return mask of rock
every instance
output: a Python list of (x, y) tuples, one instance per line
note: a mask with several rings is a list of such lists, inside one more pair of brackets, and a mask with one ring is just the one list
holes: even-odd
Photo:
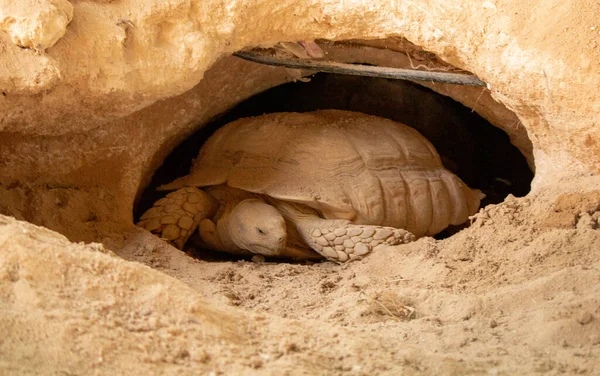
[(577, 322), (582, 325), (585, 325), (589, 323), (593, 320), (593, 315), (589, 312), (582, 312), (577, 319)]
[(576, 228), (581, 229), (593, 229), (597, 228), (597, 223), (592, 217), (590, 214), (584, 212), (579, 215), (579, 218), (577, 222)]
[[(110, 373), (114, 367), (123, 367), (122, 360), (146, 374), (155, 366), (143, 360), (148, 348), (161, 349), (165, 332), (179, 333), (168, 338), (170, 348), (192, 352), (196, 338), (202, 338), (207, 329), (211, 332), (210, 338), (202, 339), (202, 348), (225, 355), (229, 351), (238, 352), (242, 331), (238, 332), (235, 326), (249, 319), (244, 316), (209, 307), (193, 289), (183, 283), (138, 263), (125, 261), (97, 244), (71, 243), (63, 236), (52, 231), (0, 215), (0, 295), (11, 298), (0, 300), (0, 324), (3, 333), (1, 346), (3, 357), (0, 373), (9, 374), (18, 367), (20, 373), (33, 373), (42, 368), (47, 372), (56, 373), (69, 368), (75, 373)], [(102, 363), (76, 352), (57, 350), (67, 348), (77, 342), (83, 330), (86, 340), (82, 348), (104, 348)], [(18, 265), (18, 282), (5, 277), (5, 265)], [(22, 355), (31, 350), (32, 344), (37, 344), (34, 363), (20, 361)], [(154, 353), (163, 356), (176, 356), (168, 351), (159, 350)], [(146, 334), (139, 336), (132, 335), (131, 331), (123, 329), (123, 325), (136, 332)], [(203, 368), (206, 375), (210, 369), (209, 365)], [(44, 284), (38, 281), (57, 281)], [(33, 307), (42, 301), (44, 306)], [(151, 315), (146, 318), (142, 312), (146, 312)], [(51, 335), (59, 331), (61, 336)]]
[(41, 52), (52, 46), (65, 34), (67, 26), (73, 17), (73, 6), (68, 0), (0, 0), (0, 28), (9, 35), (13, 43), (20, 47), (34, 50)]

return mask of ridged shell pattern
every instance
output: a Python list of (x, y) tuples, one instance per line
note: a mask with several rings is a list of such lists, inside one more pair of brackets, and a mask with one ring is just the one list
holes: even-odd
[(430, 142), (412, 128), (394, 121), (354, 112), (334, 110), (323, 110), (309, 113), (277, 113), (237, 120), (219, 129), (203, 146), (189, 175), (161, 188), (176, 189), (186, 186), (207, 186), (223, 184), (283, 200), (306, 204), (318, 210), (328, 219), (342, 218), (351, 220), (358, 224), (380, 225), (406, 229), (417, 236), (436, 234), (451, 224), (460, 224), (477, 211), (480, 199), (479, 191), (471, 189), (456, 176), (444, 168), (438, 154)]

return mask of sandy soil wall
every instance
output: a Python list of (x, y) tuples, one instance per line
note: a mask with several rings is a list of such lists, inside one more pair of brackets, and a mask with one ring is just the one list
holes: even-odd
[[(221, 60), (226, 55), (247, 46), (269, 46), (279, 41), (321, 38), (334, 39), (403, 37), (450, 64), (473, 73), (489, 84), (490, 95), (505, 106), (489, 105), (488, 93), (468, 93), (455, 88), (438, 88), (477, 109), (513, 136), (513, 141), (532, 161), (530, 141), (535, 148), (537, 181), (551, 180), (551, 171), (597, 170), (600, 163), (598, 144), (598, 86), (600, 79), (598, 60), (591, 58), (597, 50), (596, 5), (549, 0), (532, 8), (517, 1), (427, 1), (342, 1), (284, 2), (257, 1), (245, 2), (215, 1), (201, 2), (173, 0), (136, 3), (125, 1), (76, 1), (71, 5), (65, 1), (45, 1), (49, 11), (29, 14), (10, 2), (2, 4), (5, 32), (0, 37), (4, 58), (0, 70), (0, 109), (3, 115), (0, 125), (0, 187), (15, 205), (0, 201), (1, 211), (45, 225), (45, 205), (32, 204), (28, 212), (26, 194), (50, 186), (60, 190), (77, 189), (86, 201), (103, 200), (112, 208), (105, 213), (97, 209), (89, 216), (105, 221), (129, 222), (135, 196), (168, 151), (204, 122), (247, 97), (290, 79), (281, 68), (260, 67), (232, 58)], [(89, 229), (72, 230), (54, 226), (72, 237), (91, 238)], [(54, 44), (64, 28), (64, 35)]]

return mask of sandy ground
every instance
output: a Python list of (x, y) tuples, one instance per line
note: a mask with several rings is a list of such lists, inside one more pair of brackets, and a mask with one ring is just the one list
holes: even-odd
[[(125, 258), (140, 261), (184, 281), (214, 305), (225, 310), (235, 307), (243, 311), (264, 314), (272, 320), (293, 319), (318, 329), (316, 335), (322, 346), (303, 348), (320, 368), (319, 372), (358, 374), (527, 374), (538, 373), (595, 374), (600, 372), (600, 232), (596, 221), (600, 213), (600, 191), (585, 192), (581, 187), (597, 186), (598, 179), (586, 178), (577, 183), (559, 182), (559, 186), (576, 192), (553, 199), (559, 188), (548, 188), (526, 198), (509, 197), (504, 204), (488, 206), (475, 217), (471, 227), (446, 240), (422, 239), (412, 244), (399, 247), (380, 248), (364, 260), (340, 266), (327, 262), (311, 265), (271, 263), (197, 261), (175, 256), (158, 248), (134, 242), (120, 254)], [(317, 356), (321, 347), (333, 347), (340, 357), (323, 362)], [(304, 366), (296, 363), (297, 372)]]
[(439, 374), (443, 375), (600, 374), (600, 232), (597, 220), (600, 215), (600, 191), (589, 188), (598, 186), (599, 177), (558, 180), (553, 188), (541, 189), (525, 198), (508, 198), (504, 204), (489, 206), (476, 215), (470, 228), (442, 241), (426, 238), (399, 247), (379, 248), (363, 260), (342, 265), (326, 262), (314, 264), (238, 261), (205, 261), (192, 258), (140, 230), (134, 230), (116, 255), (97, 244), (72, 244), (56, 233), (5, 217), (1, 218), (0, 237), (0, 369), (1, 374), (219, 374), (358, 375)]

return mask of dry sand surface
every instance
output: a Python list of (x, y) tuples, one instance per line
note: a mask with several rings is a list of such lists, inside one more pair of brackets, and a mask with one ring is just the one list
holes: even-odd
[(62, 235), (2, 216), (0, 231), (0, 332), (0, 370), (5, 374), (227, 374), (337, 374), (360, 375), (387, 374), (502, 375), (525, 374), (598, 374), (600, 370), (600, 202), (597, 177), (563, 180), (559, 186), (572, 193), (559, 195), (556, 188), (542, 188), (525, 198), (508, 198), (504, 204), (487, 207), (474, 217), (471, 227), (443, 241), (426, 238), (398, 247), (380, 248), (363, 260), (342, 265), (326, 262), (309, 265), (270, 262), (228, 261), (200, 261), (137, 229), (128, 235), (123, 249), (114, 249), (127, 262), (97, 244), (71, 244)]

